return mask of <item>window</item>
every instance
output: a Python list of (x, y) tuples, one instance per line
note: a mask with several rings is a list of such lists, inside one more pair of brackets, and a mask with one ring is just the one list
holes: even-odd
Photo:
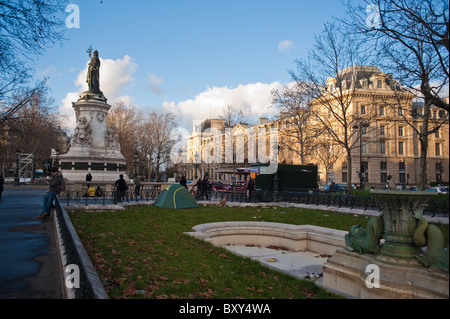
[(343, 162), (342, 167), (342, 182), (345, 183), (347, 182), (347, 162)]
[(403, 155), (404, 153), (404, 142), (399, 142), (398, 145), (398, 153), (399, 155)]
[(403, 114), (403, 112), (402, 108), (398, 108), (398, 116), (402, 116)]
[(381, 162), (380, 165), (380, 181), (384, 183), (388, 182), (387, 181), (387, 162)]
[(380, 144), (380, 153), (382, 154), (386, 154), (386, 141), (381, 141)]
[(441, 163), (436, 163), (436, 180), (438, 183), (442, 183), (442, 179), (443, 167)]
[(362, 81), (362, 88), (367, 88), (368, 87), (368, 83), (367, 79), (363, 80)]
[(361, 141), (361, 153), (368, 153), (367, 141)]
[(405, 162), (399, 162), (399, 182), (401, 183), (405, 183), (406, 181), (406, 166)]
[(398, 135), (400, 136), (404, 136), (404, 127), (403, 126), (399, 126), (398, 129)]
[(380, 110), (379, 114), (380, 116), (384, 116), (385, 114), (385, 107), (384, 106), (380, 106), (379, 112)]
[(377, 80), (377, 86), (378, 88), (382, 88), (383, 86), (383, 81), (381, 80)]
[(385, 126), (384, 125), (380, 125), (380, 135), (383, 135), (384, 137), (385, 133)]
[(362, 115), (366, 114), (366, 105), (361, 105), (361, 113)]
[(435, 138), (439, 138), (440, 136), (439, 131), (438, 129), (435, 133)]
[(440, 156), (441, 154), (440, 147), (440, 143), (436, 143), (435, 146), (435, 150), (436, 156)]

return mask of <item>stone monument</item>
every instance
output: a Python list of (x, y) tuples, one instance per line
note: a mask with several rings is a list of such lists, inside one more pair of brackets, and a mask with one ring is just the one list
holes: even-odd
[(76, 115), (76, 126), (75, 131), (70, 143), (70, 147), (68, 152), (59, 156), (60, 168), (66, 178), (70, 181), (85, 181), (86, 175), (91, 172), (94, 181), (105, 182), (111, 182), (117, 180), (120, 174), (126, 175), (126, 160), (120, 150), (120, 148), (114, 128), (107, 128), (107, 120), (108, 112), (111, 107), (107, 102), (107, 100), (100, 90), (100, 60), (96, 49), (91, 56), (91, 49), (88, 49), (90, 59), (87, 75), (88, 91), (83, 92), (80, 96), (77, 102), (71, 102)]

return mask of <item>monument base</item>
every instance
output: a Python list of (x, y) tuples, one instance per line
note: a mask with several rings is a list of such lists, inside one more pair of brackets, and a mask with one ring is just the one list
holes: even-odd
[(78, 101), (72, 103), (77, 119), (77, 124), (74, 135), (71, 140), (71, 145), (68, 152), (59, 156), (60, 168), (65, 178), (72, 182), (85, 181), (87, 173), (91, 173), (93, 182), (113, 182), (119, 179), (119, 175), (123, 174), (126, 180), (126, 160), (121, 152), (117, 136), (113, 128), (108, 129), (107, 124), (107, 118), (108, 112), (111, 106), (106, 103), (106, 99), (101, 92), (98, 94), (88, 91), (81, 94)]
[[(357, 253), (349, 252), (345, 249), (340, 249), (335, 252), (331, 258), (329, 258), (323, 269), (323, 285), (327, 288), (338, 291), (353, 297), (363, 299), (449, 299), (449, 275), (438, 269), (429, 269), (423, 266), (400, 266), (382, 262), (377, 259), (375, 255), (360, 255)], [(377, 265), (379, 272), (379, 287), (375, 287), (375, 280), (371, 279), (378, 274), (374, 270)], [(370, 284), (366, 284), (366, 279), (371, 276), (368, 280)]]

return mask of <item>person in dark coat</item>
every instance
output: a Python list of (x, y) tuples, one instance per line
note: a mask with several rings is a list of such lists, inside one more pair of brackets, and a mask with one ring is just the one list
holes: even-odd
[(123, 177), (123, 174), (119, 174), (119, 179), (115, 182), (116, 194), (118, 201), (121, 202), (123, 197), (125, 196), (125, 191), (128, 190), (128, 186), (126, 182)]
[(180, 180), (180, 185), (181, 185), (187, 188), (187, 181), (184, 175), (183, 175)]
[(253, 195), (255, 191), (255, 183), (253, 179), (251, 177), (247, 185), (247, 194), (248, 200), (252, 200), (253, 199)]
[(200, 177), (197, 182), (194, 186), (198, 187), (197, 188), (196, 197), (198, 200), (202, 195), (202, 181)]
[(65, 184), (63, 175), (58, 169), (57, 167), (51, 167), (51, 176), (48, 181), (49, 187), (46, 194), (43, 199), (43, 203), (42, 210), (41, 214), (36, 219), (43, 219), (50, 215), (51, 209), (52, 209), (55, 198), (59, 195), (61, 191), (64, 191)]
[(204, 195), (205, 196), (207, 201), (208, 199), (208, 195), (209, 185), (207, 177), (205, 176), (201, 184), (202, 186), (202, 200)]

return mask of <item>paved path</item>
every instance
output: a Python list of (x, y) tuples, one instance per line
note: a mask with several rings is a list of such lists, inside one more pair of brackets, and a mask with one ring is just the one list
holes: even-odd
[(59, 299), (63, 298), (61, 286), (61, 269), (57, 252), (53, 218), (42, 220), (34, 219), (40, 214), (42, 203), (47, 187), (43, 186), (13, 186), (9, 184), (5, 184), (0, 206), (0, 299)]

